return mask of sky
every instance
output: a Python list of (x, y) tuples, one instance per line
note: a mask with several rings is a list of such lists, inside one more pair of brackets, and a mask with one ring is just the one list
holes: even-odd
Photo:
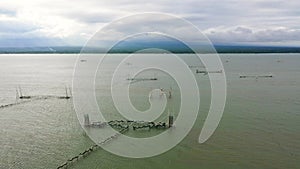
[[(145, 12), (160, 12), (172, 14), (187, 20), (195, 25), (215, 44), (269, 45), (282, 46), (300, 46), (300, 0), (294, 0), (219, 0), (113, 0), (25, 0), (2, 0), (0, 3), (0, 47), (23, 47), (46, 46), (82, 46), (92, 37), (95, 32), (116, 19), (129, 15)], [(123, 32), (114, 32), (117, 34)], [(133, 25), (132, 29), (137, 26)]]

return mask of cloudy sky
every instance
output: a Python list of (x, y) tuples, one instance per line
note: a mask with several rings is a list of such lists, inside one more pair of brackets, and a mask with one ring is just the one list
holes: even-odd
[(114, 20), (127, 15), (145, 12), (161, 12), (173, 14), (183, 18), (193, 23), (215, 43), (220, 44), (250, 44), (269, 45), (292, 46), (300, 46), (300, 0), (222, 0), (159, 0), (155, 1), (143, 0), (57, 0), (2, 0), (0, 3), (0, 47), (44, 46), (77, 45), (84, 45), (89, 38), (98, 30), (105, 25)]

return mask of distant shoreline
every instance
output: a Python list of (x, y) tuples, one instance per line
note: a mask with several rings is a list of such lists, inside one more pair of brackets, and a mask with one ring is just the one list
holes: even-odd
[[(234, 53), (241, 54), (246, 53), (244, 54), (257, 53), (300, 53), (300, 47), (287, 47), (265, 46), (231, 46), (219, 45), (215, 45), (215, 48), (218, 53)], [(17, 48), (9, 47), (8, 48), (0, 47), (0, 54), (80, 54), (82, 47), (78, 46), (61, 46), (59, 47), (22, 47)], [(132, 53), (142, 49), (146, 49), (148, 46), (138, 46), (140, 47), (119, 48), (113, 49), (108, 53), (119, 54), (123, 54)], [(182, 54), (189, 54), (194, 52), (188, 48), (180, 46), (164, 46), (163, 49), (167, 50), (173, 53)], [(89, 49), (88, 53), (105, 53), (103, 49)], [(146, 52), (149, 53), (158, 53), (156, 52)]]

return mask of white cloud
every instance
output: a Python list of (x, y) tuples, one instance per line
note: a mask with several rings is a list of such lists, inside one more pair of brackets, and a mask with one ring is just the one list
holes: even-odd
[(242, 26), (238, 26), (236, 27), (226, 28), (222, 27), (205, 30), (205, 33), (212, 41), (217, 42), (226, 42), (228, 43), (232, 42), (239, 43), (239, 42), (244, 43), (270, 43), (268, 44), (275, 43), (287, 43), (300, 41), (300, 29), (293, 29), (285, 27), (277, 27), (263, 28), (259, 28)]

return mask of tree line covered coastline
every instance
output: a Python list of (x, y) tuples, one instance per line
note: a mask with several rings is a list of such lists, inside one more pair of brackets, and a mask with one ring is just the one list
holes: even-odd
[[(82, 51), (82, 46), (55, 46), (53, 47), (16, 47), (18, 48), (10, 47), (0, 47), (0, 54), (57, 54), (76, 54)], [(214, 46), (218, 53), (300, 53), (300, 47), (288, 47), (266, 46), (236, 46), (218, 45)], [(149, 47), (147, 46), (131, 46), (127, 47), (116, 47), (111, 49), (108, 53), (132, 53)], [(168, 51), (174, 53), (194, 53), (189, 47), (183, 46), (162, 45), (160, 48)], [(89, 48), (91, 49), (86, 49), (87, 53), (102, 53), (106, 51), (104, 48), (93, 48), (95, 49)], [(147, 49), (147, 53), (157, 53), (157, 50), (152, 51)]]

